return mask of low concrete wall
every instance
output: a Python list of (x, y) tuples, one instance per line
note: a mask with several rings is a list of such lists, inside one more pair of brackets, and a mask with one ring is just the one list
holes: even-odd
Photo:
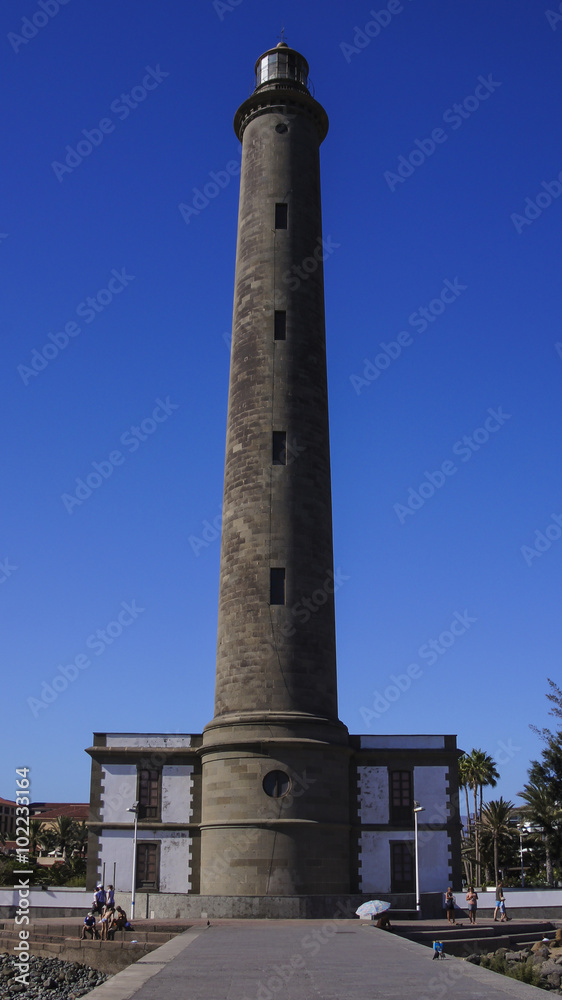
[[(29, 903), (30, 912), (34, 917), (47, 916), (71, 916), (89, 909), (92, 902), (92, 893), (84, 888), (66, 888), (55, 887), (30, 889), (26, 899)], [(20, 905), (20, 891), (16, 888), (0, 888), (0, 917), (15, 917), (16, 911)]]
[[(370, 897), (364, 894), (326, 896), (322, 895), (296, 896), (214, 896), (175, 894), (138, 893), (135, 902), (135, 917), (145, 919), (186, 919), (191, 920), (208, 919), (337, 919), (354, 917), (356, 909)], [(413, 894), (396, 895), (382, 894), (379, 898), (389, 901), (393, 910), (410, 911), (410, 916), (415, 915), (415, 898)], [(442, 915), (441, 893), (425, 894), (424, 899), (430, 915)], [(116, 893), (116, 902), (130, 914), (130, 893)]]
[[(363, 894), (335, 896), (276, 896), (266, 897), (244, 896), (206, 896), (185, 894), (137, 892), (134, 916), (138, 919), (170, 919), (179, 920), (249, 918), (290, 919), (294, 918), (327, 919), (347, 916), (352, 917), (360, 904), (373, 897)], [(84, 915), (91, 906), (92, 894), (89, 890), (78, 888), (52, 888), (46, 889), (31, 889), (29, 894), (30, 914), (33, 918), (55, 916), (70, 917)], [(562, 890), (534, 889), (506, 889), (505, 893), (507, 909), (512, 916), (541, 918), (562, 917)], [(421, 916), (427, 919), (441, 918), (444, 914), (443, 893), (424, 893), (421, 897)], [(18, 889), (0, 889), (0, 918), (14, 918), (19, 902)], [(392, 911), (415, 911), (415, 898), (413, 894), (394, 895), (382, 893), (372, 895), (390, 902)], [(495, 902), (494, 892), (480, 892), (478, 911), (481, 916), (492, 916)], [(130, 915), (131, 893), (116, 892), (115, 900)], [(457, 892), (457, 915), (468, 918), (464, 893)]]
[[(562, 889), (531, 889), (507, 888), (503, 890), (506, 903), (506, 907), (512, 908), (521, 907), (525, 908), (556, 907), (562, 907)], [(495, 889), (483, 891), (479, 893), (479, 904), (483, 907), (495, 907)]]
[[(556, 889), (529, 889), (505, 888), (504, 893), (507, 916), (516, 919), (562, 919), (562, 890)], [(478, 896), (477, 916), (487, 919), (492, 917), (495, 909), (495, 889), (480, 891)], [(456, 893), (457, 904), (455, 912), (457, 919), (466, 917), (468, 920), (468, 911), (465, 904), (465, 894)]]

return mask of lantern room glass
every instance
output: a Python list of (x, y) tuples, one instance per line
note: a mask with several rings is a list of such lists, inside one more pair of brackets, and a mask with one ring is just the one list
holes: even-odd
[(281, 49), (265, 55), (259, 60), (256, 75), (256, 88), (272, 80), (280, 80), (287, 79), (293, 81), (307, 88), (307, 74), (308, 68), (305, 60), (296, 52)]

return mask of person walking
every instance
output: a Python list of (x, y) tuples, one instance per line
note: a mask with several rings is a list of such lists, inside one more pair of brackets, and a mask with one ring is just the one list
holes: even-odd
[(476, 924), (476, 915), (478, 895), (474, 890), (473, 886), (469, 886), (466, 898), (467, 905), (469, 916), (469, 924)]
[(445, 896), (445, 908), (447, 916), (447, 921), (454, 925), (456, 923), (455, 916), (455, 898), (451, 887), (449, 886), (446, 891)]
[(104, 910), (106, 902), (106, 894), (102, 884), (98, 883), (94, 897), (94, 905), (92, 909), (94, 913), (97, 913), (101, 916)]
[[(503, 882), (501, 879), (497, 884), (496, 888), (495, 901), (495, 906), (493, 920), (496, 921), (497, 917), (498, 911), (502, 914), (501, 919), (504, 920), (505, 910), (505, 902), (503, 892)], [(502, 902), (503, 904), (503, 910), (502, 907)]]

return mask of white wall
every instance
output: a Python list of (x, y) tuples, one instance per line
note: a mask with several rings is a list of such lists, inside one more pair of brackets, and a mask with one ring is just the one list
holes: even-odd
[[(112, 764), (102, 764), (102, 782), (101, 811), (103, 821), (111, 823), (133, 823), (134, 815), (126, 810), (136, 802), (137, 792), (137, 769), (135, 764)], [(162, 769), (162, 822), (188, 822), (193, 813), (193, 765), (165, 765)]]
[(446, 831), (419, 831), (418, 837), (420, 892), (445, 891), (450, 882), (450, 841)]
[[(192, 886), (191, 852), (192, 839), (187, 831), (141, 830), (138, 839), (144, 841), (156, 841), (160, 843), (160, 875), (159, 892), (187, 892)], [(105, 885), (113, 882), (115, 869), (115, 880), (114, 884), (116, 891), (130, 891), (132, 880), (132, 866), (133, 840), (132, 831), (104, 829), (101, 843), (99, 877), (103, 875), (103, 866), (105, 862)]]
[[(103, 827), (100, 836), (100, 862), (97, 876), (102, 878), (105, 864), (105, 883), (112, 883), (115, 877), (115, 889), (121, 891), (130, 890), (132, 879), (132, 848), (134, 814), (126, 810), (135, 802), (137, 795), (137, 768), (135, 763), (119, 764), (110, 763), (102, 765), (101, 817), (105, 823), (130, 824), (130, 829), (125, 830)], [(158, 840), (160, 844), (160, 873), (159, 888), (161, 892), (186, 892), (191, 886), (191, 837), (188, 830), (170, 831), (138, 828), (138, 840)], [(188, 823), (193, 815), (193, 765), (164, 765), (162, 769), (161, 823)]]
[[(419, 814), (419, 823), (443, 824), (449, 818), (447, 783), (448, 768), (443, 766), (416, 766), (413, 771), (413, 796), (424, 808), (424, 812)], [(384, 766), (360, 765), (358, 769), (359, 801), (359, 815), (362, 823), (389, 823), (389, 791), (388, 768)]]
[[(361, 834), (359, 853), (359, 872), (360, 880), (359, 887), (361, 892), (373, 892), (390, 893), (391, 887), (390, 841), (410, 841), (413, 845), (414, 837), (414, 830), (402, 831), (365, 831)], [(420, 833), (418, 838), (420, 887), (421, 892), (444, 891), (449, 883), (449, 845), (446, 831), (432, 831), (426, 833), (425, 840)]]
[(445, 737), (441, 735), (364, 735), (360, 736), (361, 749), (443, 749), (445, 744)]
[[(425, 809), (417, 815), (420, 826), (418, 837), (420, 885), (421, 892), (444, 891), (450, 880), (450, 840), (445, 830), (423, 830), (423, 824), (443, 825), (449, 817), (447, 784), (448, 767), (440, 765), (426, 766), (415, 766), (413, 770), (413, 795)], [(363, 831), (360, 840), (360, 891), (391, 892), (390, 841), (404, 840), (414, 841), (414, 830), (389, 829), (381, 831)], [(388, 767), (365, 765), (358, 768), (359, 804), (359, 817), (363, 824), (390, 824)], [(388, 737), (387, 739), (401, 740), (403, 737)], [(432, 739), (427, 737), (414, 737), (413, 739)]]
[(135, 803), (137, 796), (137, 769), (135, 763), (121, 764), (102, 764), (101, 816), (104, 822), (117, 823), (133, 823), (134, 815), (126, 810)]
[(162, 767), (162, 822), (174, 822), (179, 823), (189, 821), (193, 814), (193, 765), (169, 765)]
[(111, 747), (131, 747), (154, 748), (170, 747), (175, 748), (187, 747), (191, 746), (192, 735), (186, 734), (178, 734), (174, 735), (162, 734), (137, 734), (109, 733), (104, 735), (106, 736), (106, 746)]
[(374, 891), (387, 893), (391, 892), (390, 840), (413, 841), (413, 831), (364, 831), (360, 839), (359, 865), (360, 883), (360, 892), (370, 892)]
[[(100, 846), (98, 874), (98, 879), (104, 879), (104, 885), (113, 884), (116, 890), (126, 891), (131, 889), (132, 875), (133, 831), (104, 829), (100, 838)], [(104, 862), (105, 864), (105, 877), (104, 874)]]
[(445, 823), (449, 816), (448, 804), (449, 798), (447, 790), (448, 778), (448, 768), (444, 766), (415, 766), (413, 778), (413, 797), (424, 807), (424, 812), (418, 814), (419, 823)]
[(389, 787), (388, 768), (366, 765), (358, 767), (359, 789), (359, 816), (362, 823), (389, 823)]
[[(89, 908), (92, 897), (92, 893), (83, 888), (70, 888), (36, 889), (30, 889), (28, 899), (31, 907), (53, 907), (75, 908), (81, 913)], [(19, 889), (1, 888), (0, 893), (0, 906), (20, 906), (20, 901)], [(26, 929), (26, 925), (22, 923), (21, 928)]]
[(167, 836), (161, 835), (160, 870), (160, 892), (188, 892), (192, 885), (191, 851), (192, 839), (186, 832)]

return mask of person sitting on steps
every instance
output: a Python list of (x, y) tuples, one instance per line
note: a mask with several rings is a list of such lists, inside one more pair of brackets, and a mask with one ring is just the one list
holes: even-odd
[(90, 911), (84, 919), (80, 939), (85, 940), (88, 933), (91, 935), (92, 940), (98, 938), (98, 933), (97, 931), (95, 917), (91, 911)]

